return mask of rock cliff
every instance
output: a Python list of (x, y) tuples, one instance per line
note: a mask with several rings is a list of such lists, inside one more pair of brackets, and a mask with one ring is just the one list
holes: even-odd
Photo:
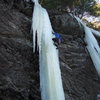
[[(0, 3), (0, 100), (39, 100), (41, 99), (40, 95), (39, 80), (39, 72), (38, 53), (33, 55), (32, 48), (32, 35), (30, 31), (31, 29), (32, 6), (33, 4), (30, 2), (14, 0), (1, 0)], [(57, 12), (50, 10), (52, 11), (49, 11), (50, 16), (53, 27), (56, 32), (60, 32), (63, 39), (62, 43), (59, 47), (59, 56), (61, 67), (63, 83), (66, 99), (67, 100), (96, 100), (96, 95), (100, 93), (100, 80), (95, 69), (88, 53), (85, 47), (86, 44), (83, 42), (84, 32), (80, 28), (77, 22), (71, 15), (67, 13)]]

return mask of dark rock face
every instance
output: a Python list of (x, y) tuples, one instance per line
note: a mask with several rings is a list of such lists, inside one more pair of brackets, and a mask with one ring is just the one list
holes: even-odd
[(62, 75), (63, 82), (66, 98), (66, 100), (67, 100), (68, 97), (68, 100), (97, 100), (96, 97), (97, 99), (97, 94), (100, 93), (100, 79), (98, 77), (97, 73), (88, 53), (85, 48), (84, 42), (83, 42), (81, 37), (74, 36), (70, 35), (62, 35), (64, 41), (63, 42), (59, 48), (60, 48), (60, 53), (59, 51), (60, 57), (60, 61), (61, 65)]
[[(39, 100), (41, 99), (40, 95), (39, 82), (39, 73), (38, 58), (38, 54), (33, 54), (32, 47), (32, 34), (30, 34), (31, 27), (32, 5), (34, 5), (30, 2), (24, 2), (28, 0), (1, 0), (0, 3), (0, 100)], [(87, 52), (86, 53), (85, 45), (83, 41), (84, 34), (83, 33), (80, 28), (75, 19), (68, 14), (56, 12), (51, 11), (50, 16), (54, 30), (62, 33), (63, 42), (62, 43), (59, 47), (59, 52), (60, 60), (62, 75), (63, 83), (66, 99), (67, 100), (96, 100), (96, 95), (100, 93), (100, 79), (99, 79), (92, 62)]]
[(0, 100), (40, 100), (40, 96), (39, 81), (38, 56), (39, 55), (33, 54), (32, 45), (32, 35), (30, 34), (31, 24), (31, 17), (30, 19), (25, 15), (18, 10), (9, 8), (9, 5), (3, 2), (1, 2), (0, 5)]
[(37, 72), (38, 74), (38, 65), (37, 60), (38, 60), (36, 55), (33, 55), (32, 50), (32, 49), (29, 45), (25, 44), (23, 44), (23, 42), (16, 41), (18, 40), (14, 38), (0, 37), (0, 69), (0, 96), (1, 100), (32, 100), (29, 98), (38, 98), (35, 96), (39, 95), (39, 78)]
[(62, 12), (64, 13), (58, 12), (56, 10), (51, 12), (50, 11), (52, 25), (54, 30), (56, 30), (56, 31), (64, 34), (68, 33), (67, 34), (73, 35), (77, 34), (75, 35), (81, 36), (83, 32), (83, 31), (82, 27), (81, 29), (78, 23), (75, 19), (74, 16), (68, 13), (66, 13)]
[(99, 78), (94, 66), (92, 62), (88, 52), (86, 48), (86, 44), (84, 42), (84, 32), (81, 26), (81, 29), (74, 17), (67, 13), (61, 13), (53, 11), (54, 12), (50, 12), (51, 17), (51, 21), (54, 29), (55, 31), (63, 33), (62, 35), (63, 41), (61, 45), (59, 47), (60, 53), (59, 51), (60, 60), (62, 75), (63, 83), (65, 92), (66, 100), (97, 100), (97, 94), (99, 94), (100, 92), (100, 78)]

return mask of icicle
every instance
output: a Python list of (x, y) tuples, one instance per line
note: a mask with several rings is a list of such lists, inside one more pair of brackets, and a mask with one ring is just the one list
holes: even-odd
[(88, 42), (87, 48), (91, 56), (91, 58), (93, 62), (98, 73), (99, 76), (100, 74), (100, 57), (98, 53), (96, 51), (93, 45), (89, 39), (87, 37), (86, 41)]
[[(95, 30), (91, 29), (90, 28), (86, 26), (86, 24), (82, 22), (79, 18), (75, 16), (76, 20), (78, 21), (78, 23), (82, 24), (83, 27), (84, 27), (84, 31), (85, 31), (85, 39), (84, 39), (87, 44), (87, 48), (89, 52), (92, 60), (94, 64), (94, 65), (99, 75), (100, 75), (100, 48), (98, 43), (95, 37), (94, 34), (98, 36), (100, 36), (99, 32), (95, 31)], [(94, 32), (92, 33), (92, 32)], [(93, 33), (95, 33), (93, 34)]]
[(35, 4), (33, 16), (32, 22), (33, 36), (33, 43), (34, 53), (36, 49), (35, 49), (36, 33), (37, 35), (37, 45), (39, 48), (39, 57), (40, 73), (40, 80), (41, 94), (42, 100), (65, 100), (63, 88), (62, 83), (60, 68), (59, 64), (58, 53), (55, 46), (54, 45), (53, 41), (52, 40), (53, 35), (52, 34), (53, 30), (51, 24), (47, 11), (39, 5), (38, 1), (34, 0), (32, 1), (36, 3)]
[(100, 55), (100, 48), (96, 39), (90, 29), (91, 28), (89, 28), (85, 26), (85, 31), (86, 37), (89, 37), (87, 38), (92, 40), (91, 41), (94, 47)]
[(93, 29), (90, 30), (93, 32), (94, 36), (95, 35), (99, 37), (100, 37), (100, 31), (97, 31)]
[[(41, 39), (43, 28), (42, 29), (43, 25), (42, 24), (43, 22), (42, 18), (43, 20), (43, 9), (44, 11), (43, 7), (41, 10), (41, 5), (39, 5), (39, 4), (36, 0), (35, 4), (33, 16), (32, 20), (32, 24), (33, 36), (33, 52), (35, 52), (36, 48), (37, 50), (39, 46), (40, 49), (38, 50), (41, 50)], [(38, 38), (37, 39), (37, 49), (36, 47), (35, 43), (36, 45), (36, 33)], [(41, 15), (41, 19), (40, 17)]]
[(33, 3), (35, 3), (35, 5), (39, 5), (38, 0), (32, 0)]
[[(35, 53), (35, 47), (36, 37), (37, 29), (39, 26), (39, 19), (38, 21), (39, 17), (39, 7), (38, 6), (40, 5), (36, 5), (34, 8), (34, 12), (32, 21), (32, 25), (33, 35), (33, 45), (34, 47), (33, 48)], [(34, 18), (34, 16), (35, 16), (35, 17)]]

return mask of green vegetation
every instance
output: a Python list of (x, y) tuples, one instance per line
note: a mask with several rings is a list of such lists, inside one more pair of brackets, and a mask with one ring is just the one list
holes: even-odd
[(100, 21), (93, 22), (89, 22), (85, 19), (81, 19), (86, 23), (86, 25), (96, 30), (100, 31)]
[(96, 30), (100, 31), (100, 23), (96, 22), (92, 23), (93, 22), (89, 22), (87, 25), (92, 28)]
[(52, 9), (50, 8), (55, 8), (59, 6), (64, 6), (62, 7), (68, 6), (70, 8), (74, 8), (78, 7), (82, 9), (88, 10), (88, 9), (91, 5), (91, 1), (93, 4), (94, 0), (44, 0), (43, 6), (44, 5), (46, 7)]
[(80, 15), (79, 14), (83, 15), (83, 13), (87, 11), (88, 12), (90, 12), (90, 14), (96, 16), (100, 16), (100, 4), (96, 4), (94, 0), (41, 0), (44, 2), (42, 3), (44, 7), (50, 9), (54, 9), (58, 8), (63, 9), (66, 7), (69, 7), (72, 13), (76, 15)]
[(100, 4), (96, 4), (92, 6), (90, 11), (91, 11), (92, 14), (96, 16), (100, 16)]

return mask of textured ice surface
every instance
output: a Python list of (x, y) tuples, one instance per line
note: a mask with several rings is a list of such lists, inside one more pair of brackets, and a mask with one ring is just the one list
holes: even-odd
[(85, 35), (85, 39), (84, 39), (87, 44), (87, 48), (91, 57), (91, 58), (98, 73), (100, 76), (100, 48), (98, 43), (94, 35), (94, 34), (98, 36), (100, 36), (100, 33), (92, 29), (91, 29), (85, 25), (86, 24), (82, 22), (79, 18), (75, 16), (75, 17), (79, 24), (80, 24), (84, 27)]
[(40, 82), (41, 94), (42, 100), (65, 100), (63, 88), (62, 83), (60, 68), (59, 64), (58, 53), (55, 46), (52, 44), (54, 44), (52, 40), (53, 35), (52, 34), (53, 31), (50, 21), (47, 11), (38, 4), (36, 0), (35, 4), (33, 16), (32, 22), (33, 36), (33, 43), (34, 53), (36, 49), (35, 40), (36, 42), (36, 33), (37, 35), (37, 47), (38, 45), (37, 49), (39, 46), (39, 56), (40, 72)]

